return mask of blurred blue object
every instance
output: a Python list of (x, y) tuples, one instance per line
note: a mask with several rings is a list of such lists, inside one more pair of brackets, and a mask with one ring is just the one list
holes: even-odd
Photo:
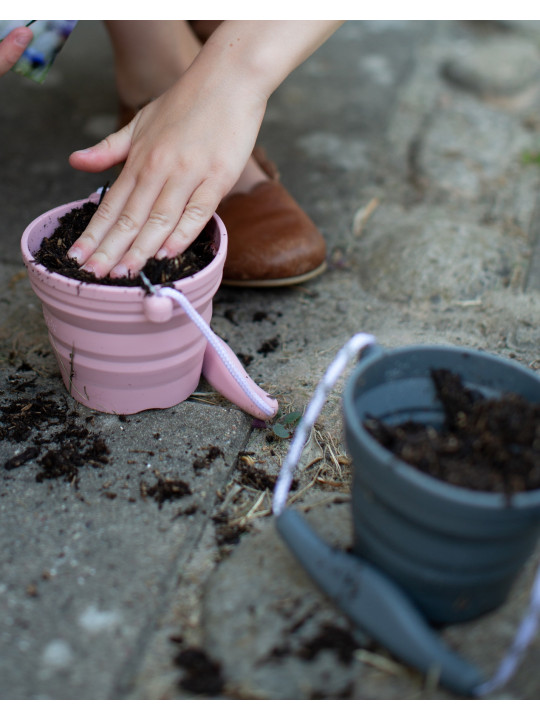
[(34, 36), (32, 41), (19, 60), (12, 69), (16, 72), (30, 78), (39, 83), (43, 82), (57, 55), (60, 51), (76, 25), (78, 21), (68, 20), (40, 20), (34, 21), (16, 20), (0, 21), (0, 43), (14, 28), (30, 24)]

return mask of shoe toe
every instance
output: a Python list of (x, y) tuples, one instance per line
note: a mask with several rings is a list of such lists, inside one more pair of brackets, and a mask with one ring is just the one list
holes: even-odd
[(272, 180), (257, 184), (251, 192), (234, 194), (223, 200), (217, 210), (226, 227), (228, 235), (228, 251), (224, 271), (224, 284), (251, 285), (285, 285), (306, 280), (324, 271), (326, 250), (324, 239), (312, 222), (282, 185)]

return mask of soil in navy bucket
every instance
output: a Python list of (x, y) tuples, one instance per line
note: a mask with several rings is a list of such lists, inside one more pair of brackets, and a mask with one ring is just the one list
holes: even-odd
[[(82, 282), (109, 285), (145, 287), (140, 276), (121, 278), (97, 278), (94, 274), (83, 270), (75, 260), (67, 257), (67, 252), (86, 228), (98, 207), (97, 203), (89, 201), (60, 218), (58, 227), (50, 237), (43, 239), (41, 246), (35, 256), (36, 261), (51, 271)], [(212, 235), (206, 227), (190, 246), (180, 255), (171, 259), (149, 259), (143, 269), (144, 273), (151, 283), (165, 285), (197, 273), (209, 264), (214, 258)]]
[(371, 416), (364, 421), (365, 429), (382, 445), (400, 459), (433, 477), (453, 485), (479, 491), (502, 492), (509, 497), (516, 492), (530, 491), (540, 488), (540, 403), (531, 403), (518, 394), (506, 393), (497, 398), (485, 398), (476, 390), (472, 391), (464, 385), (460, 376), (446, 369), (435, 369), (430, 374), (444, 412), (444, 421), (441, 428), (412, 421), (391, 425)]

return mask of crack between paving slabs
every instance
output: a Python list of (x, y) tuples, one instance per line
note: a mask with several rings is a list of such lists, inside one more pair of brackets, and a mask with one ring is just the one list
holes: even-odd
[[(162, 589), (158, 592), (161, 599), (152, 615), (152, 619), (140, 632), (131, 655), (120, 669), (113, 683), (109, 700), (120, 700), (128, 698), (136, 688), (137, 679), (146, 662), (153, 638), (160, 630), (159, 620), (167, 617), (175, 603), (175, 599), (183, 583), (182, 568), (188, 566), (202, 539), (209, 524), (213, 524), (212, 517), (220, 502), (215, 491), (213, 501), (207, 511), (207, 518), (201, 525), (200, 530), (187, 549), (184, 543), (177, 555), (169, 564), (169, 571), (163, 573)], [(236, 464), (234, 460), (223, 474), (223, 486), (227, 485), (235, 470)], [(254, 429), (251, 425), (246, 431), (245, 436), (238, 446), (245, 450)], [(171, 668), (173, 667), (171, 652)], [(173, 578), (169, 582), (166, 578)]]

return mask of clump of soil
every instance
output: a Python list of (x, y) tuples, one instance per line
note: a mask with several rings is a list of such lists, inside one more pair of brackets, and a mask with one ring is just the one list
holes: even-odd
[(247, 525), (236, 524), (236, 525), (229, 524), (229, 518), (227, 514), (220, 512), (213, 516), (212, 519), (216, 527), (215, 531), (216, 544), (220, 547), (240, 544), (241, 536), (250, 531)]
[(67, 437), (63, 431), (64, 442), (59, 448), (49, 450), (38, 462), (43, 470), (35, 476), (38, 483), (48, 479), (64, 477), (67, 481), (77, 483), (78, 477), (78, 469), (88, 464), (94, 467), (101, 467), (108, 462), (108, 456), (110, 452), (103, 438), (86, 436), (82, 444), (79, 440)]
[(224, 457), (224, 453), (220, 448), (215, 446), (210, 446), (207, 450), (206, 456), (202, 458), (198, 457), (194, 460), (192, 465), (194, 470), (198, 474), (204, 469), (208, 469), (212, 464), (218, 457)]
[[(97, 210), (98, 204), (89, 201), (79, 208), (75, 208), (60, 218), (58, 227), (50, 237), (43, 239), (41, 246), (35, 255), (35, 260), (52, 272), (56, 272), (69, 278), (89, 283), (124, 286), (138, 286), (146, 288), (140, 276), (123, 278), (98, 278), (92, 273), (81, 269), (77, 261), (67, 257), (67, 252), (84, 231)], [(165, 258), (160, 260), (151, 257), (144, 266), (143, 271), (152, 284), (167, 284), (192, 275), (206, 267), (214, 259), (213, 238), (207, 226), (190, 246), (180, 255), (172, 259)]]
[(518, 394), (506, 393), (497, 398), (487, 398), (465, 387), (460, 376), (445, 369), (437, 369), (431, 373), (438, 397), (444, 409), (444, 422), (441, 429), (411, 421), (393, 426), (373, 417), (368, 418), (364, 424), (367, 430), (386, 448), (405, 462), (434, 477), (454, 485), (481, 491), (502, 492), (509, 496), (516, 492), (540, 489), (540, 403), (531, 403)]
[(27, 462), (38, 457), (40, 451), (37, 446), (30, 446), (30, 447), (9, 459), (5, 462), (4, 467), (7, 471), (13, 469), (20, 467)]
[(261, 354), (265, 357), (269, 354), (276, 351), (279, 346), (280, 342), (279, 335), (264, 341), (258, 349), (256, 353)]
[[(274, 489), (278, 476), (267, 473), (263, 468), (257, 467), (251, 457), (243, 453), (239, 453), (237, 459), (237, 469), (241, 472), (240, 482), (244, 485), (260, 491), (268, 490), (272, 491)], [(296, 483), (296, 487), (291, 488), (296, 489), (298, 480), (294, 480), (292, 484)]]
[(156, 483), (150, 486), (146, 482), (142, 481), (140, 485), (141, 496), (144, 498), (148, 496), (153, 498), (158, 505), (160, 510), (165, 502), (171, 502), (192, 494), (190, 486), (184, 481), (179, 478), (163, 477), (155, 471), (157, 479)]
[(50, 397), (51, 392), (43, 392), (33, 396), (22, 396), (15, 400), (10, 400), (0, 405), (0, 440), (5, 439), (14, 442), (24, 442), (29, 438), (36, 428), (49, 424), (59, 424), (65, 422), (67, 418), (67, 408), (60, 407), (57, 402)]
[(251, 364), (253, 360), (253, 356), (249, 354), (238, 352), (237, 355), (238, 358), (244, 367), (245, 368), (246, 368)]
[(336, 653), (341, 663), (348, 665), (353, 661), (355, 652), (360, 648), (360, 645), (355, 639), (350, 631), (341, 628), (331, 623), (325, 623), (321, 628), (319, 634), (310, 640), (305, 642), (296, 654), (306, 661), (312, 661), (321, 651), (330, 649)]
[(224, 685), (220, 664), (212, 660), (203, 649), (195, 647), (189, 647), (179, 651), (174, 660), (174, 664), (183, 669), (184, 673), (182, 678), (179, 683), (180, 687), (192, 693), (199, 695), (208, 695), (213, 696), (218, 695), (223, 691)]

